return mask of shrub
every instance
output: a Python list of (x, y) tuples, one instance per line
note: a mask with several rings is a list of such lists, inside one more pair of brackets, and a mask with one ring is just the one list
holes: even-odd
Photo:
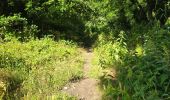
[[(169, 99), (170, 97), (170, 80), (169, 82), (170, 74), (170, 63), (170, 44), (169, 40), (170, 34), (168, 30), (156, 27), (154, 27), (146, 33), (145, 32), (144, 39), (144, 44), (136, 44), (136, 49), (128, 50), (127, 51), (126, 47), (123, 47), (119, 41), (114, 43), (110, 42), (111, 43), (105, 43), (101, 46), (99, 45), (96, 50), (96, 54), (98, 58), (98, 64), (103, 68), (111, 67), (116, 69), (116, 80), (117, 81), (113, 82), (113, 79), (109, 79), (106, 77), (101, 78), (102, 80), (103, 85), (104, 89), (104, 99), (109, 100), (115, 98), (113, 99), (132, 100), (152, 100)], [(118, 56), (119, 59), (116, 59), (116, 56)]]
[(102, 39), (97, 42), (99, 42), (97, 47), (94, 50), (95, 53), (97, 57), (96, 56), (98, 64), (102, 67), (104, 68), (109, 67), (115, 67), (122, 63), (122, 61), (123, 57), (127, 54), (128, 50), (127, 51), (126, 45), (124, 41), (125, 38), (124, 37), (122, 33), (121, 33), (118, 39), (115, 41), (114, 42), (105, 40), (106, 39)]
[(20, 40), (22, 41), (26, 41), (31, 38), (35, 36), (38, 32), (38, 27), (35, 25), (29, 25), (26, 18), (22, 18), (19, 14), (15, 14), (12, 16), (7, 16), (9, 17), (1, 16), (0, 17), (0, 30), (1, 34), (7, 35), (11, 35), (16, 37)]
[[(161, 30), (163, 29), (158, 30), (153, 29), (150, 33), (147, 33), (151, 35), (145, 39), (148, 40), (145, 42), (144, 49), (144, 53), (142, 56), (138, 56), (134, 54), (133, 55), (129, 55), (124, 61), (126, 63), (119, 68), (120, 72), (119, 74), (118, 72), (118, 78), (121, 84), (122, 84), (122, 88), (120, 88), (121, 91), (125, 91), (131, 99), (145, 99), (149, 100), (162, 99), (169, 99), (170, 97), (170, 93), (169, 86), (170, 82), (169, 80), (170, 76), (170, 72), (169, 68), (170, 68), (169, 64), (170, 60), (169, 61), (170, 53), (170, 47), (169, 49), (170, 43), (168, 38), (170, 35), (166, 30)], [(126, 98), (125, 93), (122, 93), (122, 97)]]

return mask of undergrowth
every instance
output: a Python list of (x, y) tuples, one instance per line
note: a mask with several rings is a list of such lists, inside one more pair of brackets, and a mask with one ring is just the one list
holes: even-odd
[(81, 56), (80, 55), (76, 45), (74, 43), (62, 40), (55, 43), (52, 39), (48, 38), (43, 38), (45, 39), (37, 40), (32, 40), (28, 42), (22, 43), (16, 40), (14, 40), (7, 42), (1, 43), (0, 48), (0, 76), (1, 74), (0, 81), (0, 89), (1, 99), (15, 99), (17, 100), (22, 98), (23, 99), (54, 99), (52, 100), (61, 99), (76, 99), (60, 92), (61, 89), (66, 83), (75, 78), (81, 78), (82, 76), (82, 67), (83, 61)]
[[(118, 40), (112, 42), (106, 41), (102, 41), (98, 42), (101, 43), (95, 47), (94, 52), (95, 50), (95, 65), (99, 67), (96, 69), (103, 69), (98, 72), (92, 71), (98, 74), (98, 78), (102, 79), (101, 80), (101, 85), (104, 91), (103, 99), (106, 100), (116, 100), (114, 99), (121, 100), (169, 100), (170, 98), (170, 80), (169, 82), (170, 76), (170, 48), (170, 44), (169, 40), (170, 34), (168, 30), (156, 27), (153, 27), (153, 28), (147, 31), (146, 30), (142, 39), (143, 43), (139, 42), (135, 44), (137, 46), (133, 47), (132, 48), (132, 43), (127, 44), (125, 38), (120, 36)], [(116, 75), (112, 77), (111, 73), (107, 73), (103, 72), (107, 69), (111, 70), (114, 69), (116, 70)], [(130, 44), (131, 48), (127, 46)]]

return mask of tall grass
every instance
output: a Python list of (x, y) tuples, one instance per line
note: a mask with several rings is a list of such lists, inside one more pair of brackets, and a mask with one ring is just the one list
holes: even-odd
[(73, 98), (69, 96), (60, 92), (60, 89), (68, 82), (73, 79), (82, 77), (82, 67), (83, 61), (79, 51), (77, 47), (74, 43), (66, 41), (62, 41), (56, 42), (49, 38), (44, 38), (46, 39), (36, 40), (32, 40), (26, 43), (22, 43), (14, 40), (9, 42), (1, 43), (0, 48), (0, 72), (3, 76), (0, 81), (2, 84), (0, 91), (2, 90), (1, 94), (1, 98), (6, 99), (45, 99), (51, 98), (56, 99), (56, 98), (65, 99), (69, 99)]

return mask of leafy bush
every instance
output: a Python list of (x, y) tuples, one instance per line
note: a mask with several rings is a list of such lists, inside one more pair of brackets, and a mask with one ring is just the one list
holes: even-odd
[(18, 38), (19, 40), (24, 41), (25, 41), (35, 36), (38, 32), (38, 27), (35, 25), (28, 25), (27, 19), (26, 18), (22, 18), (19, 14), (14, 14), (16, 15), (6, 17), (4, 16), (0, 16), (0, 30), (1, 34), (14, 36)]
[(52, 39), (47, 38), (40, 40), (32, 40), (26, 43), (21, 43), (17, 41), (6, 42), (0, 45), (0, 70), (4, 70), (9, 72), (11, 77), (16, 77), (11, 79), (14, 80), (15, 85), (17, 80), (17, 89), (14, 89), (12, 94), (11, 92), (12, 90), (8, 89), (11, 91), (6, 91), (4, 98), (17, 98), (15, 99), (20, 98), (22, 97), (26, 99), (44, 98), (52, 98), (50, 97), (59, 98), (65, 98), (68, 96), (59, 92), (63, 85), (65, 85), (69, 80), (82, 77), (82, 59), (75, 44), (71, 42), (65, 41), (54, 42)]
[[(106, 99), (112, 99), (114, 98), (126, 100), (137, 100), (135, 99), (142, 100), (150, 100), (169, 99), (170, 97), (170, 80), (169, 82), (170, 74), (170, 65), (169, 67), (170, 59), (170, 44), (169, 39), (170, 35), (169, 31), (161, 28), (155, 27), (153, 27), (153, 28), (146, 33), (145, 32), (144, 39), (144, 44), (142, 45), (137, 45), (135, 50), (129, 50), (128, 49), (129, 53), (127, 53), (127, 49), (121, 45), (116, 45), (121, 43), (122, 42), (114, 43), (106, 43), (102, 46), (98, 45), (96, 52), (96, 56), (98, 56), (99, 62), (98, 60), (100, 66), (104, 68), (107, 67), (111, 67), (116, 69), (116, 82), (111, 82), (114, 81), (109, 79), (102, 80), (104, 83), (104, 87), (105, 92), (104, 97)], [(122, 62), (117, 64), (117, 62), (121, 62), (120, 61)], [(106, 82), (103, 81), (107, 80)]]
[(99, 62), (100, 66), (104, 68), (109, 67), (115, 67), (119, 65), (122, 61), (122, 57), (127, 53), (127, 50), (123, 47), (121, 47), (119, 42), (114, 42), (116, 43), (110, 42), (107, 43), (102, 45), (101, 45), (95, 49), (95, 53), (96, 52), (99, 59), (98, 60), (98, 64)]
[(128, 50), (127, 50), (125, 42), (124, 44), (124, 39), (125, 39), (122, 33), (118, 36), (121, 38), (119, 38), (115, 41), (114, 42), (105, 40), (105, 38), (100, 37), (98, 42), (98, 46), (94, 49), (94, 53), (95, 51), (97, 62), (96, 60), (97, 64), (98, 64), (102, 67), (104, 68), (109, 67), (115, 67), (122, 63), (122, 61), (123, 57), (127, 54)]
[[(167, 30), (158, 29), (160, 30), (154, 29), (153, 30), (149, 32), (150, 36), (146, 38), (147, 41), (145, 42), (144, 49), (144, 53), (142, 56), (138, 56), (134, 54), (133, 55), (129, 55), (124, 61), (125, 62), (120, 69), (120, 73), (118, 73), (118, 78), (121, 83), (123, 87), (119, 90), (124, 91), (125, 91), (131, 99), (145, 99), (149, 100), (158, 99), (169, 99), (170, 97), (170, 92), (169, 88), (170, 82), (169, 80), (170, 76), (170, 72), (169, 68), (170, 68), (169, 64), (170, 60), (169, 61), (170, 53), (170, 43), (168, 37), (170, 36), (170, 32), (169, 34)], [(127, 97), (123, 92), (122, 96), (123, 96)]]

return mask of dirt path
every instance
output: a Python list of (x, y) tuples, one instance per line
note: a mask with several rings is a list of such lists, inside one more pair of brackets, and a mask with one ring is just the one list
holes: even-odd
[(77, 82), (73, 83), (71, 83), (67, 85), (63, 88), (63, 91), (71, 95), (75, 96), (80, 100), (101, 100), (101, 93), (98, 89), (98, 86), (99, 80), (98, 80), (88, 77), (88, 72), (90, 71), (92, 56), (93, 58), (93, 53), (91, 51), (87, 50), (83, 50), (83, 56), (85, 60), (84, 65), (84, 78), (81, 80)]

